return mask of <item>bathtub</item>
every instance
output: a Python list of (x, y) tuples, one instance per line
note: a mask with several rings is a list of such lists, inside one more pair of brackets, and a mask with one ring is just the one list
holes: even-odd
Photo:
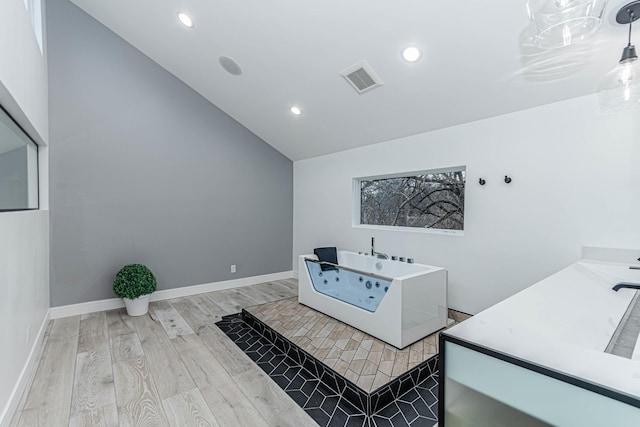
[(447, 326), (447, 272), (445, 268), (380, 259), (370, 256), (342, 250), (338, 252), (338, 265), (334, 269), (331, 264), (319, 263), (316, 255), (299, 255), (299, 302), (356, 328), (398, 348), (403, 348)]

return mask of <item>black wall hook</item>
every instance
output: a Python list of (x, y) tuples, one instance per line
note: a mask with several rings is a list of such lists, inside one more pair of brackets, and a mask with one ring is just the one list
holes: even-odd
[(508, 177), (510, 176), (505, 175), (504, 182), (508, 184), (512, 182), (512, 178)]
[(484, 185), (486, 184), (486, 180), (482, 178), (479, 179), (479, 183), (480, 185)]

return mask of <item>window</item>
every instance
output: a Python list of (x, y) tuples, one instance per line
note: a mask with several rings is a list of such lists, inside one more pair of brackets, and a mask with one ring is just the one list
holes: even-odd
[(7, 114), (0, 107), (0, 211), (38, 209), (38, 177), (37, 146)]
[(414, 229), (425, 229), (458, 232), (464, 230), (464, 203), (466, 167), (461, 167), (450, 168), (384, 176), (361, 178), (355, 180), (356, 198), (356, 211), (355, 225), (383, 227), (400, 227)]
[(42, 0), (24, 0), (26, 8), (29, 12), (32, 26), (38, 44), (40, 49), (41, 53), (43, 53), (43, 42), (42, 19)]

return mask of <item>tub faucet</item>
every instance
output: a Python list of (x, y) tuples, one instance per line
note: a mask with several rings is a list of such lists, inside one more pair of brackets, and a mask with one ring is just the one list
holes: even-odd
[(387, 254), (375, 251), (375, 239), (373, 236), (371, 239), (371, 256), (375, 256), (380, 259), (389, 259), (389, 257)]

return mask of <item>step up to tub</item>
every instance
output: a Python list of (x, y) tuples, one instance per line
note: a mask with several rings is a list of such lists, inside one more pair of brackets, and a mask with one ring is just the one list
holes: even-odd
[[(368, 393), (396, 379), (437, 355), (438, 351), (437, 334), (433, 334), (401, 350), (340, 321), (332, 317), (301, 304), (294, 297), (243, 309), (243, 315), (248, 323), (253, 324), (260, 323), (337, 373), (343, 376), (363, 390)], [(261, 333), (263, 326), (257, 325)]]
[[(311, 397), (285, 389), (294, 381), (293, 374), (274, 352), (281, 352), (292, 364), (300, 367), (318, 383), (323, 384), (328, 393), (345, 399), (367, 417), (378, 417), (382, 410), (389, 412), (389, 404), (393, 408), (406, 408), (408, 416), (420, 417), (426, 426), (434, 425), (436, 419), (437, 385), (437, 338), (436, 333), (402, 350), (396, 348), (332, 318), (298, 303), (295, 297), (244, 309), (239, 317), (225, 319), (217, 325), (287, 392), (302, 406), (298, 399), (312, 401)], [(250, 328), (266, 342), (271, 344), (272, 350), (265, 351), (261, 344), (245, 333), (226, 332), (235, 328)], [(405, 394), (409, 401), (400, 400), (397, 404), (392, 403)]]
[[(266, 337), (249, 326), (240, 313), (224, 317), (216, 325), (299, 406), (321, 427), (370, 427), (374, 426), (405, 427), (409, 426), (430, 427), (437, 425), (438, 386), (437, 371), (404, 393), (398, 388), (393, 390), (393, 398), (385, 407), (379, 399), (377, 405), (381, 408), (376, 411), (368, 411), (361, 407), (361, 403), (350, 401), (355, 396), (351, 391), (348, 380), (338, 375), (333, 379), (329, 376), (319, 378), (317, 374), (309, 371), (309, 364), (305, 367), (288, 356)], [(435, 359), (428, 364), (435, 370), (438, 366)]]

